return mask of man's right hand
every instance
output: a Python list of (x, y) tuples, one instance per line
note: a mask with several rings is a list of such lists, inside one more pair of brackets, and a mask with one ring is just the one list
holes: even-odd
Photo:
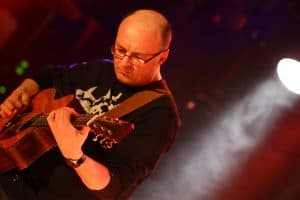
[(30, 79), (25, 79), (10, 95), (9, 97), (5, 99), (3, 103), (0, 106), (0, 116), (3, 118), (10, 118), (19, 113), (23, 111), (30, 105), (31, 101), (31, 97), (35, 95), (39, 90), (39, 86), (34, 80)]

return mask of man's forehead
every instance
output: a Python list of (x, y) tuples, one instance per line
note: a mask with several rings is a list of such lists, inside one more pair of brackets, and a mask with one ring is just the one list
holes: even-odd
[(116, 39), (115, 43), (127, 49), (132, 49), (139, 52), (150, 51), (156, 51), (160, 49), (161, 43), (161, 39), (159, 34), (158, 31), (146, 29), (132, 29), (124, 27), (119, 30)]

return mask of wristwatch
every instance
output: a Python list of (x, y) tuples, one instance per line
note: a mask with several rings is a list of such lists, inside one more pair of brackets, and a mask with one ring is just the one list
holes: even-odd
[(83, 155), (78, 159), (75, 159), (65, 158), (65, 161), (67, 165), (73, 168), (76, 168), (80, 166), (86, 159), (86, 155), (85, 154), (81, 154)]

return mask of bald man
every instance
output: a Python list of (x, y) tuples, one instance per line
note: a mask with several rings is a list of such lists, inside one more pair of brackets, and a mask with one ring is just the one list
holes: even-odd
[[(29, 199), (128, 199), (139, 184), (149, 177), (164, 153), (168, 151), (174, 140), (179, 124), (177, 106), (170, 92), (150, 102), (125, 115), (121, 120), (132, 122), (136, 128), (122, 140), (111, 148), (94, 141), (88, 125), (80, 129), (74, 127), (71, 122), (71, 116), (77, 115), (80, 111), (70, 107), (61, 107), (50, 112), (47, 118), (48, 124), (57, 144), (57, 148), (52, 149), (33, 162), (30, 166), (23, 170), (17, 170), (13, 169), (3, 174), (0, 182), (8, 198), (21, 199), (27, 195)], [(47, 88), (56, 88), (57, 96), (62, 97), (70, 94), (74, 95), (83, 112), (94, 115), (102, 115), (121, 104), (125, 100), (137, 93), (145, 90), (168, 89), (167, 85), (160, 71), (163, 63), (167, 60), (172, 36), (172, 31), (168, 21), (161, 13), (153, 10), (138, 10), (129, 14), (121, 21), (115, 41), (111, 48), (111, 52), (113, 56), (113, 61), (107, 59), (97, 60), (93, 62), (85, 62), (68, 66), (50, 69), (30, 79), (24, 80), (0, 106), (0, 116), (4, 119), (10, 119), (18, 113), (22, 112), (31, 105), (31, 99), (41, 90)]]

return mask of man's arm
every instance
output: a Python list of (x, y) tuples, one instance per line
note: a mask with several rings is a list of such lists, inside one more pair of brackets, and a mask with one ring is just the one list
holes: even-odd
[(83, 164), (76, 168), (75, 169), (76, 172), (81, 179), (84, 184), (91, 190), (100, 190), (104, 188), (109, 184), (110, 180), (110, 175), (109, 171), (107, 167), (97, 162), (89, 157), (87, 157)]
[[(71, 122), (71, 116), (77, 114), (74, 109), (67, 107), (63, 107), (52, 111), (48, 116), (47, 120), (54, 137), (61, 152), (64, 157), (68, 159), (77, 160), (83, 155), (82, 146), (87, 138), (90, 128), (86, 126), (79, 130), (74, 127)], [(82, 164), (74, 169), (85, 185), (91, 190), (98, 190), (102, 189), (108, 185), (110, 181), (110, 175), (109, 171), (107, 167), (96, 161), (88, 157), (87, 156)]]
[(5, 99), (3, 103), (0, 106), (0, 116), (4, 118), (14, 116), (15, 114), (20, 112), (30, 105), (31, 98), (36, 94), (37, 94), (40, 89), (39, 85), (37, 82), (32, 79), (25, 79), (10, 95), (9, 97)]

